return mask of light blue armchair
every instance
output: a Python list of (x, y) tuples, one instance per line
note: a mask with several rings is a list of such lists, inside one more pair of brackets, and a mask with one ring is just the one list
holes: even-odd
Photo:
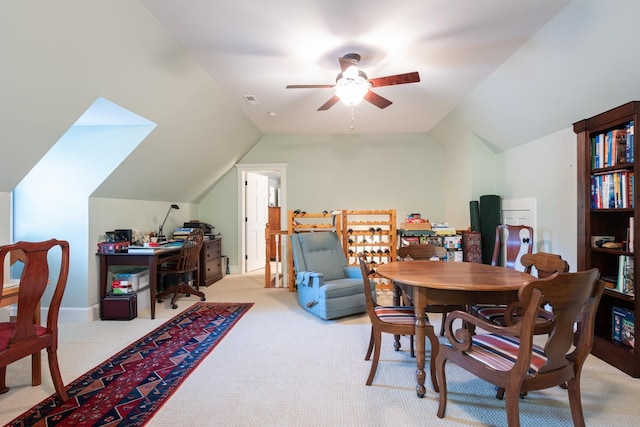
[[(358, 266), (349, 267), (337, 233), (333, 231), (315, 232), (296, 233), (291, 235), (293, 259), (295, 269), (298, 300), (301, 306), (308, 311), (321, 318), (327, 320), (354, 314), (366, 312), (366, 303), (361, 272)], [(372, 287), (375, 296), (375, 283)]]

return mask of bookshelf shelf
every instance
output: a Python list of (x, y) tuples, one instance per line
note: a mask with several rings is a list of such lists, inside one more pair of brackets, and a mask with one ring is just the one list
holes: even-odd
[[(640, 171), (634, 133), (634, 126), (640, 118), (640, 102), (633, 101), (587, 119), (574, 123), (573, 127), (577, 137), (578, 201), (577, 267), (579, 271), (597, 267), (607, 285), (596, 314), (595, 338), (592, 354), (633, 377), (640, 377), (640, 348), (631, 346), (614, 339), (614, 312), (624, 308), (632, 313), (631, 329), (637, 331), (640, 327), (640, 303), (633, 290), (627, 293), (611, 288), (620, 282), (622, 266), (629, 265), (635, 273), (638, 265), (633, 249), (639, 242), (632, 230), (637, 228), (640, 215), (639, 198), (635, 191), (634, 178), (636, 169)], [(612, 236), (616, 242), (623, 243), (623, 248), (606, 248), (593, 245), (592, 236)], [(637, 283), (631, 272), (625, 269), (625, 277), (629, 276), (634, 289), (638, 290)]]

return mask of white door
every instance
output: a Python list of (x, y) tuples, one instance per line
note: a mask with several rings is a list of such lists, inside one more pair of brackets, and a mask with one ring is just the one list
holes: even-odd
[(268, 177), (253, 173), (247, 173), (246, 188), (246, 272), (253, 271), (265, 267), (266, 259), (266, 249), (265, 226), (268, 221)]
[(509, 225), (531, 225), (531, 214), (530, 210), (510, 210), (508, 211), (503, 211), (503, 223)]

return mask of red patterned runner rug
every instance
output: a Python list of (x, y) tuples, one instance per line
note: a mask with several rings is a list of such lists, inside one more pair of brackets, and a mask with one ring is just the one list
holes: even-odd
[(222, 339), (234, 325), (251, 307), (254, 303), (215, 303), (199, 302), (119, 352), (103, 363), (66, 386), (70, 398), (64, 405), (53, 395), (10, 422), (8, 426), (143, 426)]

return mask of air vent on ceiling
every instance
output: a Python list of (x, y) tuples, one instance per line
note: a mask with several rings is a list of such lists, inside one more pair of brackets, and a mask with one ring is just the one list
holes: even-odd
[(257, 105), (261, 104), (260, 103), (255, 96), (251, 95), (243, 95), (243, 97), (248, 104), (253, 106)]

